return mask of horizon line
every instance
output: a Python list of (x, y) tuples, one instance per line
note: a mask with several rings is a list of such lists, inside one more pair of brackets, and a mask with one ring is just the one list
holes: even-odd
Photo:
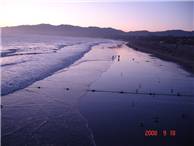
[(92, 26), (83, 26), (68, 24), (58, 24), (42, 23), (39, 23), (35, 24), (27, 24), (13, 25), (9, 25), (1, 26), (0, 24), (0, 28), (11, 27), (25, 26), (29, 26), (42, 25), (49, 25), (56, 26), (67, 25), (77, 27), (88, 28), (92, 27), (103, 28), (108, 28), (117, 30), (125, 32), (129, 32), (140, 31), (157, 32), (166, 31), (175, 30), (179, 30), (183, 31), (192, 32), (194, 31), (194, 29), (190, 30), (181, 29), (177, 28), (171, 29), (160, 30), (152, 31), (144, 29), (130, 30), (128, 30), (128, 31), (112, 27), (107, 26), (109, 27), (94, 26), (90, 25)]

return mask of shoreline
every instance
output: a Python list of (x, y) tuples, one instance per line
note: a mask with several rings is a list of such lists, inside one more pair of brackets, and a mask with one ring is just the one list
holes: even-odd
[(133, 43), (129, 41), (128, 41), (126, 45), (129, 47), (130, 47), (135, 50), (147, 53), (148, 53), (152, 54), (150, 55), (156, 57), (165, 61), (169, 61), (177, 64), (180, 65), (181, 68), (191, 74), (192, 77), (194, 74), (194, 61), (189, 60), (185, 60), (184, 58), (172, 56), (172, 55), (165, 53), (159, 50), (155, 50), (150, 47), (142, 46), (144, 45), (139, 45), (135, 43)]
[[(29, 86), (36, 82), (44, 79), (55, 74), (57, 72), (64, 69), (69, 67), (79, 60), (87, 53), (93, 48), (91, 47), (97, 46), (103, 43), (103, 42), (94, 43), (90, 43), (87, 47), (86, 45), (86, 49), (82, 51), (81, 49), (80, 52), (76, 54), (70, 54), (72, 55), (68, 57), (63, 59), (63, 63), (62, 63), (58, 65), (53, 66), (55, 67), (51, 67), (46, 71), (41, 74), (42, 75), (36, 76), (32, 79), (28, 79), (26, 82), (25, 80), (18, 84), (19, 85), (15, 87), (11, 86), (2, 86), (1, 95), (1, 96), (5, 96), (13, 93), (22, 89), (24, 89)], [(10, 85), (13, 85), (13, 83), (10, 83)], [(76, 46), (75, 44), (74, 46)]]
[[(2, 120), (2, 133), (3, 137), (2, 140), (4, 145), (13, 145), (19, 146), (28, 143), (28, 145), (36, 145), (39, 140), (41, 144), (68, 145), (79, 145), (96, 146), (95, 142), (93, 138), (93, 134), (89, 127), (86, 119), (82, 115), (79, 110), (79, 100), (85, 93), (90, 85), (99, 78), (99, 76), (112, 64), (111, 56), (115, 54), (115, 50), (113, 48), (110, 55), (110, 47), (116, 47), (118, 43), (111, 42), (106, 44), (104, 43), (92, 47), (90, 51), (84, 54), (85, 55), (67, 69), (64, 69), (42, 80), (36, 82), (26, 88), (5, 96), (2, 100), (3, 109), (2, 110), (3, 115)], [(12, 115), (10, 119), (6, 117), (7, 114)], [(44, 139), (49, 138), (49, 141), (44, 142)], [(28, 133), (33, 131), (32, 136)], [(14, 125), (11, 124), (15, 121)]]

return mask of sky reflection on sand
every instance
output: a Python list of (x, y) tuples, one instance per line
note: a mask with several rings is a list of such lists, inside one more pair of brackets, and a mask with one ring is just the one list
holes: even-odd
[[(91, 85), (89, 89), (93, 90), (81, 98), (80, 105), (81, 112), (88, 121), (89, 126), (92, 130), (94, 135), (94, 139), (97, 145), (104, 146), (108, 146), (131, 145), (135, 146), (144, 145), (153, 145), (162, 146), (165, 138), (166, 142), (166, 145), (171, 145), (182, 146), (186, 144), (190, 144), (193, 136), (191, 131), (194, 131), (192, 124), (194, 121), (193, 117), (194, 113), (193, 109), (194, 103), (194, 79), (186, 72), (181, 69), (178, 65), (155, 58), (152, 57), (147, 54), (135, 51), (125, 46), (122, 48), (117, 50), (117, 55), (120, 55), (120, 61), (116, 58), (112, 66), (106, 72), (102, 74), (101, 78)], [(172, 93), (189, 94), (193, 97), (179, 96), (149, 95), (140, 94), (137, 93), (161, 93), (173, 94)], [(175, 138), (170, 137), (166, 138), (161, 136), (161, 132), (166, 129), (169, 130), (176, 130), (177, 134)], [(144, 132), (149, 129), (158, 130), (160, 135), (154, 138), (152, 137), (145, 137)], [(125, 94), (124, 91), (132, 92), (137, 94)], [(107, 91), (118, 91), (118, 93), (106, 92)], [(100, 90), (104, 92), (97, 92)]]

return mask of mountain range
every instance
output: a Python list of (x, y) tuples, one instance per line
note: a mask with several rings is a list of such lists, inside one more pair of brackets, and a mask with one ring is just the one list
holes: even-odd
[(84, 27), (68, 25), (57, 25), (43, 24), (39, 24), (37, 25), (25, 25), (6, 27), (1, 27), (2, 33), (2, 35), (19, 34), (30, 34), (49, 35), (69, 36), (72, 37), (90, 37), (109, 38), (120, 38), (132, 36), (180, 36), (178, 37), (187, 36), (194, 36), (194, 31), (175, 30), (159, 31), (155, 32), (145, 31), (147, 30), (139, 31), (134, 31), (124, 32), (124, 31), (112, 28), (89, 27)]

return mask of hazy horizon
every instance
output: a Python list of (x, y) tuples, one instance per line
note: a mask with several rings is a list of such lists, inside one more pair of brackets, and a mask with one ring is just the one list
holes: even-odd
[(49, 25), (56, 26), (65, 25), (63, 26), (68, 25), (76, 27), (80, 27), (87, 28), (91, 27), (106, 28), (111, 28), (117, 30), (119, 30), (125, 32), (142, 31), (155, 32), (166, 31), (179, 30), (191, 32), (194, 31), (194, 29), (190, 30), (179, 29), (177, 28), (178, 29), (173, 29), (159, 30), (154, 31), (146, 30), (141, 29), (143, 30), (131, 30), (127, 31), (111, 27), (107, 27), (93, 26), (81, 26), (69, 24), (56, 24), (42, 23), (38, 23), (36, 24), (26, 24), (16, 25), (4, 26), (0, 26), (0, 28), (7, 27), (12, 27), (25, 26), (29, 26), (44, 25)]
[(25, 0), (2, 0), (0, 8), (1, 14), (5, 14), (0, 16), (1, 18), (0, 27), (10, 26), (27, 25), (47, 24), (56, 25), (69, 25), (85, 27), (101, 27), (105, 28), (109, 27), (127, 32), (130, 31), (139, 31), (143, 30), (152, 31), (179, 30), (191, 31), (194, 30), (194, 15), (193, 17), (194, 9), (194, 1), (133, 1), (127, 0), (120, 2), (116, 0), (112, 1), (104, 1), (106, 2), (95, 0), (86, 1), (74, 0), (73, 1), (67, 0), (62, 1), (60, 0), (53, 1), (51, 0), (30, 0), (26, 2)]

